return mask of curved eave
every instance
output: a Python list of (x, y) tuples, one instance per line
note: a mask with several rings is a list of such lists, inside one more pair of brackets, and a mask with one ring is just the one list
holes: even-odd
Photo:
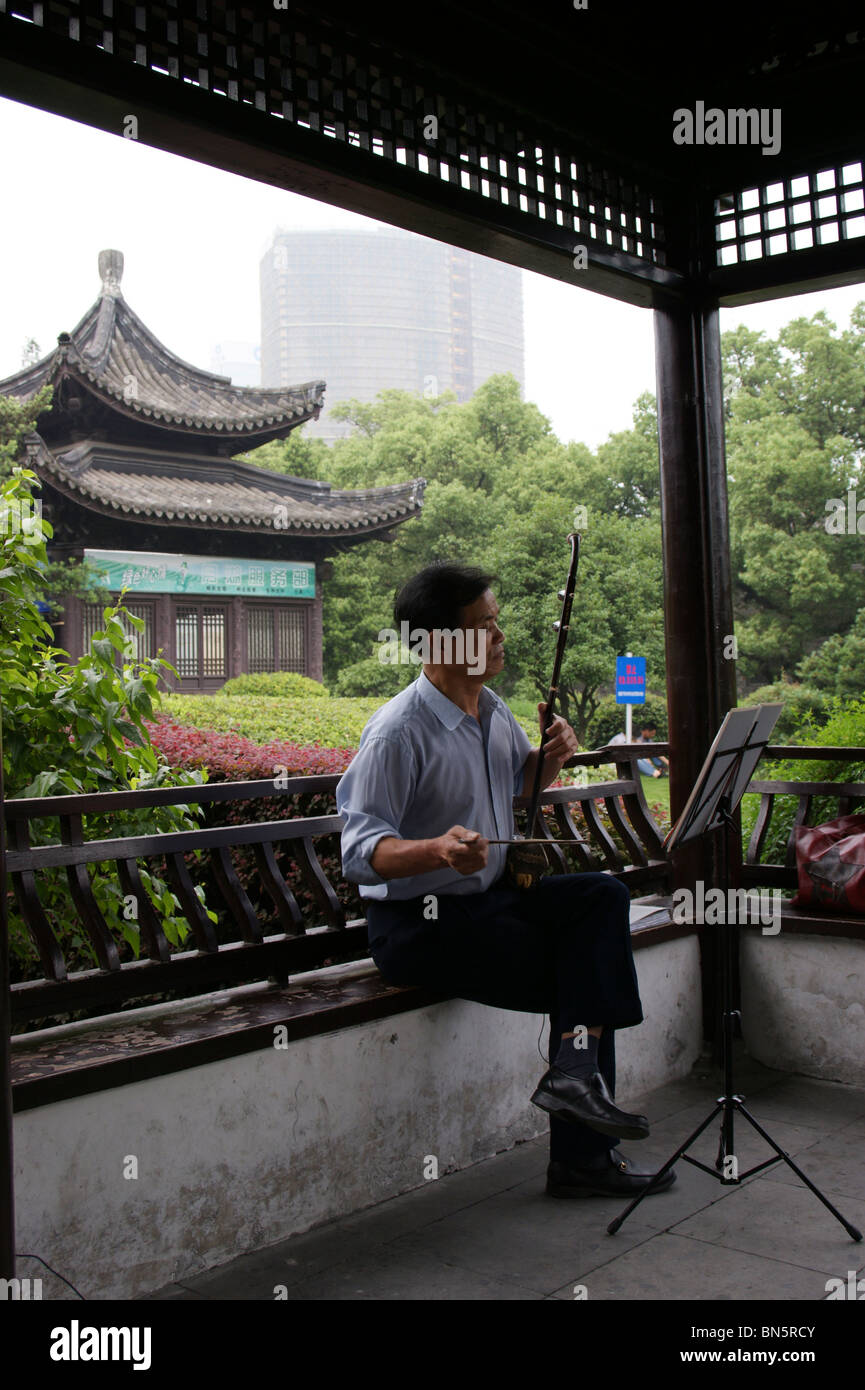
[(260, 436), (277, 437), (309, 421), (318, 419), (323, 403), (325, 381), (308, 383), (293, 389), (292, 394), (301, 398), (287, 401), (285, 391), (274, 392), (273, 408), (264, 407), (261, 414), (247, 417), (225, 416), (217, 417), (173, 410), (164, 404), (128, 398), (95, 373), (79, 363), (66, 362), (62, 369), (48, 377), (56, 387), (62, 381), (75, 380), (97, 400), (114, 414), (159, 428), (186, 432), (238, 442), (239, 446), (249, 447), (250, 439)]
[[(119, 500), (108, 500), (94, 493), (86, 484), (86, 473), (81, 479), (71, 476), (58, 462), (39, 435), (26, 438), (28, 462), (62, 496), (96, 514), (111, 519), (123, 519), (143, 524), (205, 529), (218, 526), (234, 533), (261, 534), (298, 539), (322, 538), (348, 540), (376, 535), (419, 515), (422, 509), (425, 479), (393, 486), (393, 505), (387, 506), (387, 496), (375, 499), (380, 506), (358, 521), (328, 520), (326, 507), (321, 508), (321, 518), (291, 522), (283, 527), (274, 524), (273, 508), (277, 503), (289, 507), (298, 500), (289, 494), (270, 494), (267, 502), (268, 516), (239, 517), (220, 508), (196, 510), (155, 506), (147, 508)], [(330, 494), (329, 500), (338, 506), (347, 493)], [(405, 497), (406, 488), (410, 488), (409, 499)]]

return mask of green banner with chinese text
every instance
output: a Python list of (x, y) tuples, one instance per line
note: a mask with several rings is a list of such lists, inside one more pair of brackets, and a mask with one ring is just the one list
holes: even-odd
[(290, 598), (315, 598), (315, 569), (313, 564), (232, 558), (166, 554), (155, 552), (122, 552), (98, 549), (85, 549), (84, 556), (106, 574), (103, 582), (106, 588), (118, 591), (124, 587), (135, 593), (178, 593), (232, 596), (237, 595)]

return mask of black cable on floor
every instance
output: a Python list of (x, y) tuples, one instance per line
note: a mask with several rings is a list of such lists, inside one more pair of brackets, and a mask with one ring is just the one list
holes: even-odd
[(35, 1259), (66, 1285), (83, 1301), (87, 1301), (84, 1295), (69, 1281), (39, 1256), (34, 1254), (16, 1252), (16, 1259)]

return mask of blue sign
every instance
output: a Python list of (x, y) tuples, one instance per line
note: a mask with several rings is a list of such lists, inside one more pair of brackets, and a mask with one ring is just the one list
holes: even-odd
[(646, 686), (646, 658), (619, 656), (617, 659), (615, 688), (616, 692), (616, 702), (624, 704), (645, 704)]

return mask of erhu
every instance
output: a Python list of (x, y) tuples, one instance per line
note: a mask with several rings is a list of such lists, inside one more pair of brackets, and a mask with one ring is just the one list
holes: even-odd
[(560, 619), (554, 625), (558, 632), (557, 644), (552, 678), (547, 697), (528, 818), (526, 838), (513, 841), (507, 853), (505, 877), (510, 886), (521, 889), (533, 889), (550, 867), (545, 846), (548, 842), (543, 839), (533, 839), (540, 810), (539, 804), (544, 757), (544, 742), (554, 715), (554, 708), (559, 692), (561, 669), (569, 626), (582, 538), (579, 533), (572, 533), (567, 537), (571, 547), (571, 559), (566, 587), (557, 594), (563, 603)]

